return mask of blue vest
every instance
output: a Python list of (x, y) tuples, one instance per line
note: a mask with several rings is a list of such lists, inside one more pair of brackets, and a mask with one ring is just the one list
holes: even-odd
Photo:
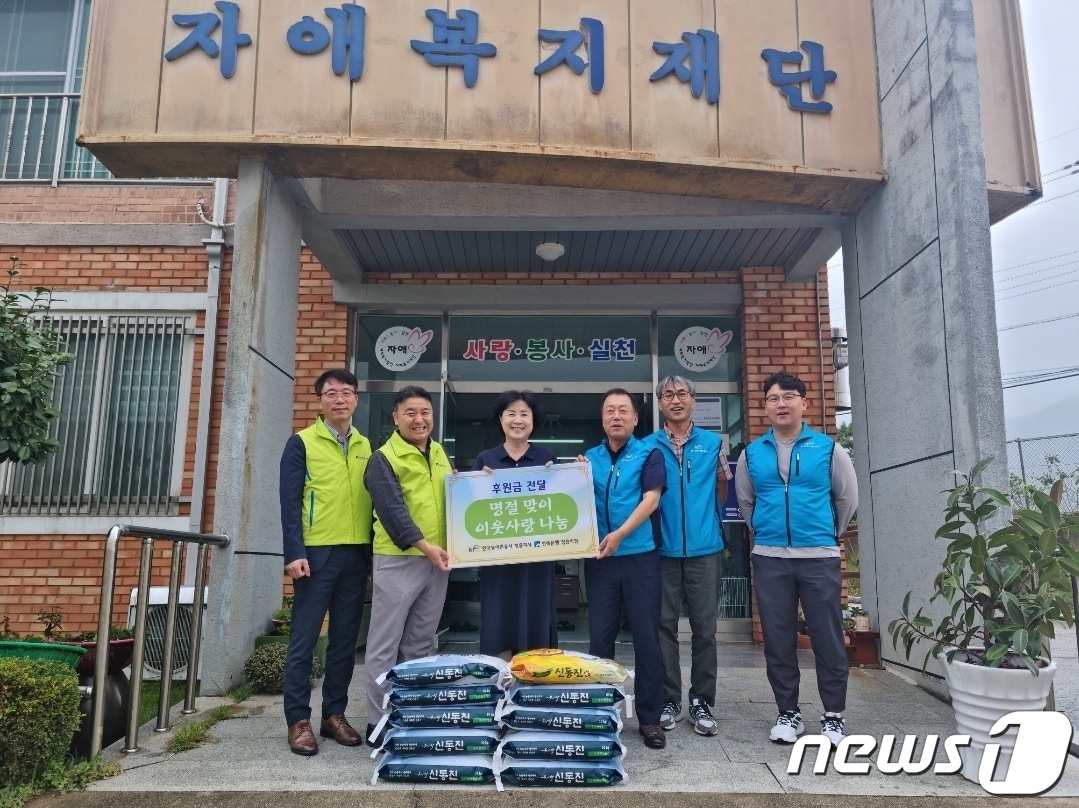
[[(642, 471), (646, 460), (654, 447), (650, 442), (642, 441), (631, 436), (613, 465), (606, 440), (602, 444), (587, 451), (586, 456), (590, 462), (595, 496), (599, 540), (620, 527), (629, 517), (642, 500)], [(656, 545), (650, 518), (624, 538), (615, 552), (614, 556), (625, 556), (656, 550)]]
[(802, 547), (836, 545), (838, 540), (831, 482), (834, 441), (826, 435), (815, 431), (804, 425), (792, 448), (790, 470), (786, 485), (779, 474), (777, 446), (772, 430), (751, 443), (746, 449), (746, 465), (752, 481), (756, 500), (753, 508), (752, 527), (756, 545)]
[(667, 475), (667, 488), (660, 501), (662, 545), (660, 551), (661, 556), (679, 558), (701, 556), (718, 552), (724, 548), (716, 492), (718, 464), (721, 447), (720, 438), (713, 433), (694, 427), (683, 449), (683, 458), (680, 464), (663, 428), (646, 439), (661, 451)]

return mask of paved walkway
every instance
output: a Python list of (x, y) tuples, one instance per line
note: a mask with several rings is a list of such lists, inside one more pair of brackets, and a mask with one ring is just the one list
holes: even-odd
[[(611, 789), (592, 789), (559, 798), (583, 805), (655, 808), (655, 792), (663, 794), (664, 808), (694, 805), (853, 805), (850, 795), (872, 796), (876, 804), (915, 806), (947, 800), (949, 805), (1029, 805), (1029, 798), (991, 798), (979, 786), (956, 775), (841, 775), (830, 769), (822, 775), (786, 773), (791, 747), (770, 743), (767, 735), (776, 714), (760, 649), (748, 644), (720, 646), (719, 695), (715, 712), (721, 731), (716, 738), (697, 737), (686, 720), (669, 733), (665, 750), (646, 749), (638, 735), (636, 718), (629, 720), (622, 736), (629, 750), (624, 763), (629, 781)], [(374, 765), (368, 747), (350, 749), (322, 739), (320, 753), (309, 759), (292, 754), (287, 747), (280, 697), (256, 695), (244, 703), (244, 717), (222, 722), (210, 729), (211, 741), (196, 749), (173, 755), (163, 750), (167, 735), (144, 728), (139, 735), (140, 752), (119, 754), (120, 741), (105, 754), (119, 760), (124, 770), (121, 775), (92, 785), (87, 793), (49, 796), (40, 804), (56, 806), (118, 805), (129, 795), (142, 808), (200, 805), (258, 806), (295, 805), (296, 792), (319, 792), (319, 805), (425, 806), (505, 804), (511, 798), (518, 807), (551, 804), (552, 790), (507, 788), (506, 794), (496, 794), (494, 787), (370, 785)], [(955, 731), (951, 708), (907, 679), (884, 670), (852, 669), (847, 712), (848, 732), (879, 737), (884, 734), (950, 735)], [(816, 727), (820, 711), (811, 652), (801, 652), (803, 712), (809, 731)], [(1050, 793), (1053, 804), (1079, 804), (1079, 761), (1070, 759), (1064, 777)], [(353, 679), (349, 715), (355, 727), (365, 726), (362, 660)], [(619, 645), (619, 656), (624, 663), (632, 662), (632, 645)], [(446, 653), (474, 652), (475, 647), (447, 644)], [(202, 697), (197, 705), (202, 712), (223, 701)], [(688, 680), (689, 648), (683, 645), (684, 679)]]

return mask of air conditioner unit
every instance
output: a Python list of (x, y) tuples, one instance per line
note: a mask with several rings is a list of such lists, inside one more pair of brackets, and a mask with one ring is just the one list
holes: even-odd
[[(169, 587), (151, 587), (149, 591), (143, 663), (143, 680), (160, 680), (164, 653), (164, 642)], [(188, 663), (190, 655), (190, 639), (195, 587), (179, 587), (173, 658), (173, 680), (186, 680)], [(134, 629), (139, 592), (136, 588), (131, 590), (128, 620), (128, 627)], [(202, 612), (205, 619), (205, 598)]]

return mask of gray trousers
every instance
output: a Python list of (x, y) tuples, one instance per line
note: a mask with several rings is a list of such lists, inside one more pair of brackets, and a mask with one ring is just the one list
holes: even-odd
[(425, 557), (376, 555), (373, 559), (373, 587), (371, 617), (365, 656), (365, 681), (368, 701), (367, 722), (375, 725), (386, 713), (383, 702), (390, 688), (390, 682), (378, 684), (375, 679), (399, 663), (429, 656), (436, 635), (447, 592), (449, 573), (437, 570)]
[(763, 635), (767, 674), (779, 711), (798, 710), (800, 674), (797, 655), (797, 627), (798, 605), (800, 600), (813, 647), (819, 694), (825, 712), (843, 712), (845, 705), (849, 670), (842, 626), (840, 558), (778, 558), (753, 554), (754, 587)]
[(715, 703), (717, 676), (717, 649), (716, 638), (718, 583), (717, 579), (719, 552), (690, 558), (661, 558), (662, 586), (660, 625), (660, 647), (664, 670), (664, 701), (682, 703), (682, 682), (678, 641), (678, 627), (683, 597), (686, 601), (691, 632), (691, 670), (688, 700), (699, 699), (712, 708)]

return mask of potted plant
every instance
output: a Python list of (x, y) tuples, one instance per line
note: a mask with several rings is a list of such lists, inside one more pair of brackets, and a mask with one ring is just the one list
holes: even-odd
[[(1032, 492), (1032, 507), (1016, 510), (1005, 524), (989, 533), (989, 525), (1000, 524), (999, 511), (1010, 506), (1006, 494), (976, 483), (993, 458), (979, 462), (967, 476), (953, 471), (957, 483), (946, 491), (945, 522), (936, 532), (936, 537), (948, 541), (940, 573), (935, 577), (929, 605), (940, 601), (949, 607), (943, 616), (926, 614), (926, 605), (912, 612), (910, 591), (903, 600), (900, 617), (888, 624), (893, 643), (910, 658), (916, 642), (927, 648), (922, 664), (923, 673), (931, 657), (940, 661), (956, 715), (959, 733), (971, 735), (972, 745), (961, 749), (963, 777), (976, 781), (989, 730), (1002, 715), (1019, 710), (1043, 710), (1057, 667), (1046, 655), (1044, 642), (1054, 637), (1054, 621), (1074, 625), (1071, 578), (1079, 574), (1079, 552), (1071, 542), (1079, 533), (1079, 514), (1062, 515), (1052, 498), (1041, 492)], [(992, 738), (1001, 746), (998, 765), (1004, 773), (1010, 760), (1015, 735)]]
[(277, 634), (284, 635), (289, 635), (291, 616), (291, 607), (284, 606), (274, 611), (271, 615), (271, 621)]
[[(111, 625), (107, 641), (108, 651), (107, 673), (111, 674), (121, 671), (130, 664), (134, 648), (134, 634), (132, 630), (121, 626)], [(96, 629), (67, 635), (61, 642), (86, 649), (86, 654), (80, 659), (77, 670), (80, 675), (93, 676), (99, 644)]]
[(849, 607), (849, 612), (851, 620), (851, 630), (862, 632), (867, 632), (871, 630), (871, 625), (869, 613), (864, 609), (857, 605)]
[(58, 642), (56, 631), (60, 627), (60, 613), (53, 609), (44, 611), (39, 615), (38, 620), (45, 623), (46, 628), (42, 635), (29, 635), (21, 636), (16, 632), (11, 630), (9, 618), (5, 615), (0, 622), (0, 657), (16, 657), (20, 658), (59, 661), (74, 668), (78, 665), (81, 657), (85, 655), (86, 649), (62, 644)]

